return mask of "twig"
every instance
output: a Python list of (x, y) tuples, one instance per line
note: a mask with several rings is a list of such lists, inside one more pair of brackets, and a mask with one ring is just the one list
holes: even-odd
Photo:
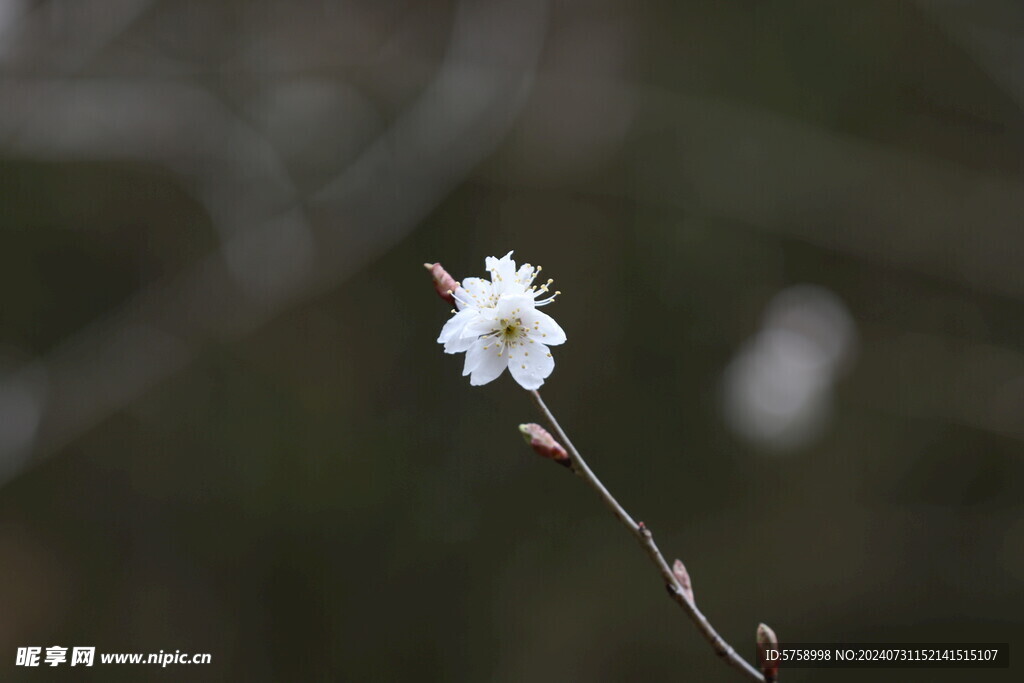
[(530, 390), (531, 395), (538, 408), (571, 455), (571, 469), (598, 493), (604, 503), (628, 529), (641, 545), (660, 572), (672, 597), (684, 610), (718, 655), (752, 680), (764, 682), (764, 676), (736, 653), (735, 649), (721, 637), (703, 614), (686, 595), (681, 584), (664, 558), (654, 540), (651, 531), (642, 523), (637, 523), (619, 503), (592, 471), (561, 427), (536, 390)]

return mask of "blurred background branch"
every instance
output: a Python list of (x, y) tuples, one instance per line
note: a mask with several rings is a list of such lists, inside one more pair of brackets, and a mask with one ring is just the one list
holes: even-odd
[[(202, 340), (238, 337), (315, 292), (335, 287), (410, 231), (500, 141), (528, 93), (544, 36), (545, 2), (524, 3), (463, 3), (454, 11), (450, 45), (420, 94), (386, 126), (373, 119), (362, 126), (381, 131), (367, 142), (343, 141), (353, 157), (343, 168), (324, 169), (332, 175), (316, 179), (320, 189), (301, 191), (282, 161), (283, 150), (262, 131), (191, 77), (169, 74), (154, 84), (150, 78), (62, 79), (14, 74), (0, 85), (0, 139), (7, 139), (9, 153), (50, 160), (124, 158), (164, 166), (197, 194), (219, 236), (220, 249), (138, 293), (121, 310), (65, 342), (47, 357), (13, 372), (8, 389), (0, 385), (0, 396), (27, 397), (16, 409), (38, 413), (16, 421), (18, 425), (39, 424), (35, 454), (46, 454), (64, 445), (182, 366)], [(289, 79), (258, 93), (249, 117), (288, 115), (287, 107), (324, 103), (325, 110), (296, 109), (296, 116), (317, 116), (317, 131), (304, 133), (310, 146), (338, 143), (337, 129), (351, 125), (337, 108), (357, 106), (356, 119), (374, 117), (368, 105), (340, 81)], [(130, 2), (112, 23), (109, 9), (63, 8), (60, 3), (30, 12), (14, 33), (27, 36), (26, 51), (49, 51), (39, 42), (64, 36), (54, 25), (85, 23), (85, 35), (55, 59), (56, 71), (76, 73), (90, 53), (119, 32), (144, 7)], [(17, 471), (26, 442), (23, 434), (4, 455), (8, 477)], [(293, 142), (295, 121), (287, 121), (283, 146)], [(260, 102), (266, 97), (297, 98), (299, 102)], [(21, 58), (38, 70), (41, 62), (31, 55)], [(285, 108), (285, 112), (259, 111), (259, 106)]]

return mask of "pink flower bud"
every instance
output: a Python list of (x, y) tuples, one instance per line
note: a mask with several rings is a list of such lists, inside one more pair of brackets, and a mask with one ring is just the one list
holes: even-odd
[(778, 680), (778, 660), (767, 661), (766, 650), (778, 648), (778, 640), (773, 630), (762, 622), (757, 628), (756, 636), (758, 661), (765, 679), (766, 683), (773, 683)]
[(674, 575), (681, 587), (684, 595), (690, 604), (694, 604), (694, 595), (691, 580), (687, 570), (685, 566), (681, 560), (677, 559), (673, 562), (672, 571)]
[(551, 459), (566, 467), (571, 467), (571, 462), (567, 452), (551, 435), (547, 430), (535, 423), (519, 424), (519, 429), (525, 440), (537, 454), (545, 458)]
[(424, 267), (430, 272), (433, 279), (435, 289), (439, 296), (453, 306), (456, 304), (452, 293), (460, 287), (459, 283), (438, 263), (430, 264), (425, 262)]

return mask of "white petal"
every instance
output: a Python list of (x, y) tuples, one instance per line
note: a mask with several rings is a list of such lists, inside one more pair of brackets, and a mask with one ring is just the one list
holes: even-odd
[(509, 359), (508, 363), (510, 371), (514, 379), (525, 389), (532, 390), (540, 387), (553, 370), (554, 366), (554, 360), (547, 346), (541, 343), (534, 343), (518, 348)]
[(486, 341), (477, 339), (473, 342), (467, 351), (462, 374), (464, 376), (470, 375), (482, 359), (483, 346), (487, 345)]
[(474, 310), (463, 310), (453, 315), (444, 325), (437, 341), (443, 343), (453, 336), (456, 336), (461, 333), (461, 329), (469, 322), (479, 316), (479, 312)]
[(462, 333), (464, 337), (477, 337), (495, 332), (501, 329), (501, 325), (495, 318), (495, 308), (486, 309), (486, 314), (477, 315), (476, 319), (468, 323)]
[(456, 349), (456, 346), (461, 346), (459, 342), (463, 335), (466, 325), (479, 317), (479, 312), (474, 309), (466, 309), (457, 313), (445, 323), (436, 342), (444, 344), (446, 353), (457, 353), (465, 350), (465, 348), (460, 348)]
[(528, 316), (534, 309), (534, 302), (533, 298), (527, 295), (514, 295), (506, 294), (500, 298), (494, 312), (493, 317), (498, 320), (507, 319), (521, 318), (525, 323)]
[(470, 302), (470, 306), (478, 308), (483, 307), (493, 307), (496, 301), (491, 282), (480, 278), (464, 278), (461, 288), (467, 296), (459, 297)]
[(457, 310), (460, 311), (470, 308), (474, 308), (473, 301), (469, 296), (467, 291), (460, 286), (455, 289), (452, 293), (452, 298), (454, 299)]
[(476, 340), (467, 352), (463, 375), (471, 374), (470, 381), (471, 385), (476, 386), (482, 385), (494, 380), (501, 375), (508, 363), (506, 355), (498, 356), (501, 344), (489, 343), (485, 340)]
[(517, 272), (516, 277), (517, 283), (523, 287), (524, 289), (530, 285), (534, 276), (535, 270), (534, 266), (525, 263)]
[(511, 259), (512, 251), (511, 251), (500, 259), (489, 257), (485, 260), (486, 265), (491, 274), (494, 289), (494, 293), (500, 295), (507, 292), (513, 292), (516, 288), (515, 278), (516, 276), (516, 266), (515, 261)]
[(464, 335), (450, 340), (445, 344), (444, 349), (445, 353), (455, 354), (467, 351), (470, 347), (477, 339), (478, 336)]
[(548, 345), (556, 345), (564, 343), (566, 339), (565, 333), (552, 317), (534, 308), (523, 316), (523, 322), (527, 327), (530, 338)]
[(499, 270), (510, 265), (513, 272), (515, 271), (515, 263), (511, 257), (514, 251), (509, 251), (507, 254), (500, 258), (496, 257), (485, 257), (485, 265), (488, 271)]

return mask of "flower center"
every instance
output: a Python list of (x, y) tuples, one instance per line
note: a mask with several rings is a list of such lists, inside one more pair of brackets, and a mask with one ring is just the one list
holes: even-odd
[(498, 327), (493, 334), (500, 345), (499, 350), (499, 355), (503, 355), (507, 351), (511, 356), (513, 348), (526, 343), (527, 331), (520, 318), (514, 318), (510, 319), (501, 319)]
[[(513, 348), (520, 345), (525, 346), (528, 341), (528, 331), (521, 318), (501, 318), (491, 332), (480, 338), (490, 340), (488, 344), (483, 347), (486, 351), (494, 343), (499, 344), (498, 353), (499, 357), (508, 352), (511, 358)], [(521, 309), (516, 309), (511, 313), (516, 314)]]
[(507, 343), (513, 343), (516, 339), (525, 335), (525, 330), (520, 319), (516, 319), (514, 320), (503, 320), (504, 325), (500, 332), (502, 339)]

